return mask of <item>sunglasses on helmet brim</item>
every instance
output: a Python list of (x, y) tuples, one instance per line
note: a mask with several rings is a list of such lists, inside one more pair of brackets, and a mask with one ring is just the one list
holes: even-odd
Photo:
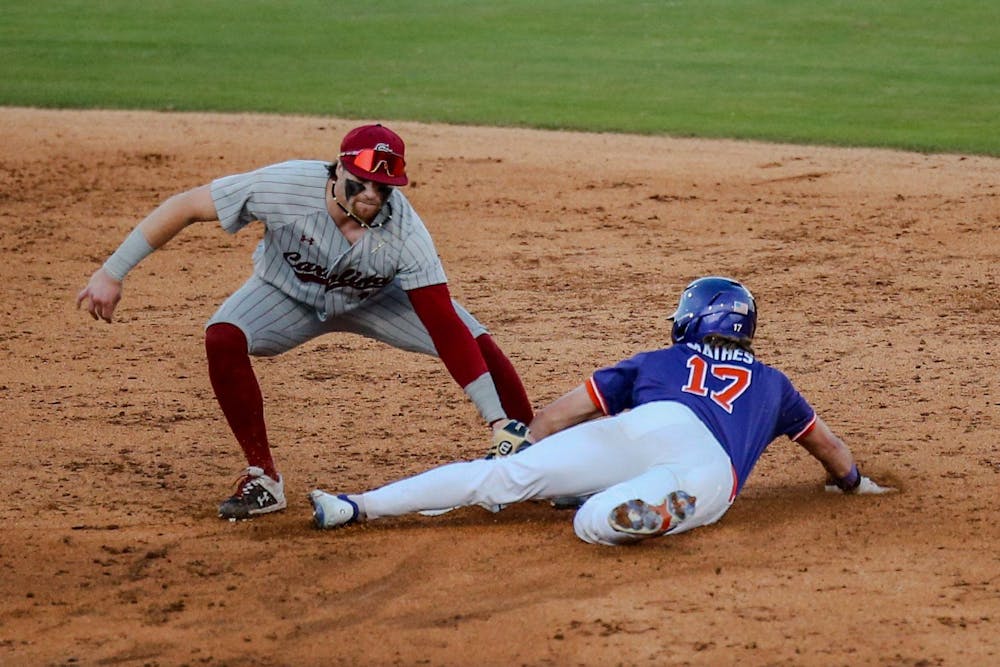
[(405, 172), (405, 161), (402, 156), (391, 151), (371, 149), (364, 149), (356, 151), (348, 151), (340, 153), (340, 157), (351, 157), (353, 165), (369, 173), (376, 173), (381, 169), (390, 177), (402, 176)]

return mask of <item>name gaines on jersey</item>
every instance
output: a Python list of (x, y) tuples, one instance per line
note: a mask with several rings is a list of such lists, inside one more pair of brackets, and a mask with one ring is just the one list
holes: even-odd
[(715, 347), (709, 345), (691, 342), (687, 342), (686, 346), (691, 349), (717, 361), (728, 361), (741, 362), (747, 364), (752, 364), (754, 360), (753, 354), (747, 351), (740, 349), (734, 349)]

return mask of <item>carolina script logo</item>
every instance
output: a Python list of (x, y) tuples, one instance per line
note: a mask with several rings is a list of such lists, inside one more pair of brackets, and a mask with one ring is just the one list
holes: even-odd
[(314, 283), (324, 285), (326, 292), (341, 287), (349, 287), (361, 290), (383, 287), (391, 282), (391, 278), (375, 275), (365, 275), (354, 269), (350, 269), (338, 274), (331, 273), (324, 267), (312, 262), (302, 261), (301, 254), (297, 252), (287, 252), (282, 255), (302, 282)]

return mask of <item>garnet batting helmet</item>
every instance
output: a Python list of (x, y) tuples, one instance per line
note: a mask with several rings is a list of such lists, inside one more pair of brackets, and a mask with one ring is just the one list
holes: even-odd
[(713, 334), (751, 341), (755, 333), (757, 315), (754, 297), (742, 284), (729, 278), (711, 276), (696, 279), (686, 287), (680, 298), (677, 310), (670, 318), (673, 322), (671, 335), (674, 343), (691, 342), (700, 342), (707, 336)]

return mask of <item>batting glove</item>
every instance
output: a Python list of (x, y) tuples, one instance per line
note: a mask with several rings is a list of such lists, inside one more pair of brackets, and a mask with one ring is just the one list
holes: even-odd
[(891, 493), (898, 491), (895, 487), (881, 486), (866, 476), (861, 476), (857, 485), (849, 489), (844, 489), (832, 482), (828, 482), (825, 486), (825, 492), (838, 493), (852, 495), (871, 495)]

